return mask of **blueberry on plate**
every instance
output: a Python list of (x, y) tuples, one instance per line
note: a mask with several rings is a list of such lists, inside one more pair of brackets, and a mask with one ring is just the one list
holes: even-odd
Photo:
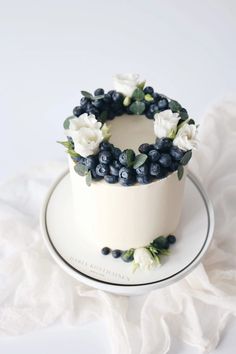
[(114, 146), (110, 143), (106, 141), (102, 141), (104, 142), (101, 142), (99, 146), (100, 150), (109, 150), (109, 152), (112, 148)]
[(166, 98), (162, 98), (162, 99), (158, 101), (158, 106), (159, 110), (163, 111), (164, 110), (168, 109), (169, 104), (167, 99)]
[(102, 179), (102, 176), (98, 175), (96, 171), (96, 168), (91, 170), (92, 178), (93, 180), (97, 180), (98, 181)]
[(121, 150), (117, 147), (113, 147), (112, 150), (113, 155), (114, 159), (118, 160), (121, 153)]
[(169, 168), (171, 164), (172, 160), (170, 155), (165, 153), (164, 153), (160, 155), (159, 161), (160, 165), (164, 167), (165, 168)]
[(85, 164), (86, 166), (89, 170), (94, 169), (95, 169), (98, 162), (97, 156), (91, 155), (86, 158), (85, 159)]
[(122, 165), (116, 160), (115, 159), (112, 163), (112, 165), (111, 163), (109, 167), (110, 169), (110, 174), (114, 176), (119, 176), (119, 170), (121, 169)]
[(149, 110), (152, 114), (153, 113), (154, 116), (155, 114), (155, 113), (159, 112), (159, 108), (157, 104), (158, 103), (154, 103), (150, 105)]
[(127, 166), (128, 164), (128, 153), (130, 157), (130, 161), (133, 161), (135, 157), (135, 155), (134, 151), (130, 149), (127, 149), (123, 151), (119, 156), (119, 161), (122, 165)]
[(140, 145), (138, 149), (140, 153), (147, 154), (151, 149), (151, 145), (147, 143), (144, 143)]
[(170, 149), (170, 154), (174, 160), (179, 161), (181, 160), (184, 154), (184, 151), (180, 149), (176, 146), (172, 146)]
[(84, 164), (85, 164), (85, 158), (81, 156), (75, 156), (77, 157), (72, 157), (72, 160), (77, 163)]
[(133, 177), (128, 179), (124, 178), (119, 178), (119, 183), (123, 186), (131, 186), (135, 183), (135, 179)]
[(151, 150), (148, 152), (148, 156), (151, 162), (157, 162), (159, 159), (161, 155), (159, 154), (161, 153), (156, 150), (154, 148), (153, 150)]
[(119, 171), (119, 177), (125, 179), (129, 179), (133, 177), (134, 173), (133, 169), (125, 167), (122, 167)]
[(106, 175), (105, 174), (104, 179), (107, 183), (113, 184), (118, 182), (118, 176), (110, 175)]
[(101, 253), (104, 255), (108, 255), (111, 251), (109, 247), (104, 247), (101, 249)]
[(123, 261), (128, 263), (133, 261), (134, 259), (133, 255), (134, 253), (134, 249), (129, 249), (131, 250), (123, 251), (121, 257), (121, 258)]
[(112, 97), (108, 94), (105, 94), (103, 98), (104, 104), (107, 106), (109, 106), (112, 101)]
[(179, 165), (180, 164), (176, 161), (172, 161), (171, 164), (168, 169), (169, 169), (170, 172), (173, 172), (177, 170)]
[(101, 88), (99, 88), (94, 91), (94, 96), (99, 96), (104, 94), (104, 90)]
[(153, 95), (154, 101), (157, 102), (161, 99), (161, 96), (157, 93), (155, 92)]
[(144, 93), (146, 94), (150, 94), (151, 96), (154, 92), (154, 89), (152, 87), (148, 86), (144, 88)]
[(76, 106), (73, 110), (73, 115), (77, 117), (78, 117), (82, 114), (84, 113), (84, 109), (80, 106)]
[(115, 258), (119, 258), (121, 256), (122, 252), (121, 250), (117, 249), (113, 250), (112, 251), (112, 256)]
[(139, 176), (147, 176), (149, 172), (149, 167), (147, 163), (145, 163), (139, 167), (135, 169), (136, 174)]
[(107, 150), (103, 150), (105, 151), (101, 151), (99, 154), (99, 162), (105, 164), (110, 164), (112, 162), (113, 158), (112, 152)]
[(118, 103), (122, 103), (124, 99), (124, 96), (120, 93), (116, 91), (114, 91), (112, 95), (112, 98), (113, 102)]
[(102, 99), (96, 99), (98, 100), (94, 100), (92, 103), (93, 106), (100, 110), (102, 110), (104, 107), (104, 103)]
[(162, 152), (168, 152), (173, 145), (173, 141), (169, 138), (164, 138), (158, 139), (157, 137), (156, 141), (155, 145), (154, 145), (156, 149), (160, 150)]
[(96, 166), (96, 170), (95, 170), (97, 175), (103, 177), (108, 174), (109, 174), (109, 165), (101, 163)]
[(84, 97), (83, 96), (80, 100), (80, 104), (83, 108), (87, 106), (88, 103), (90, 103), (90, 100), (88, 98)]
[(150, 175), (151, 175), (158, 178), (161, 178), (162, 174), (162, 170), (160, 165), (158, 163), (154, 162), (150, 164), (150, 171), (149, 169)]
[(168, 237), (167, 235), (167, 240), (169, 244), (174, 244), (176, 241), (176, 237), (173, 235), (169, 235)]
[(137, 175), (137, 176), (136, 178), (138, 183), (143, 184), (147, 184), (151, 182), (152, 180), (150, 176), (151, 175), (142, 175), (144, 176)]

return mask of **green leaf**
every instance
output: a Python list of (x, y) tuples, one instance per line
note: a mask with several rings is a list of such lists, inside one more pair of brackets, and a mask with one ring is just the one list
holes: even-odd
[(133, 158), (133, 150), (129, 149), (127, 149), (125, 153), (126, 153), (127, 161), (127, 165), (128, 167), (132, 167), (134, 161)]
[(144, 82), (140, 82), (137, 86), (139, 89), (143, 90), (145, 86), (146, 82), (147, 81), (142, 81)]
[(74, 167), (75, 172), (81, 176), (85, 176), (88, 172), (88, 168), (84, 165), (80, 163), (77, 163)]
[(137, 102), (133, 102), (130, 107), (130, 111), (135, 114), (140, 115), (144, 112), (145, 108), (145, 104), (142, 102), (135, 101)]
[(90, 93), (86, 91), (81, 91), (81, 94), (85, 97), (91, 99), (93, 99), (93, 95)]
[(144, 98), (146, 102), (147, 100), (147, 102), (151, 102), (155, 99), (149, 94), (145, 94)]
[(74, 116), (71, 116), (67, 118), (66, 119), (63, 124), (64, 129), (69, 129), (69, 127), (70, 119), (75, 118)]
[(57, 141), (57, 143), (58, 143), (69, 149), (72, 148), (73, 145), (72, 142), (68, 141)]
[(133, 261), (134, 257), (133, 259), (134, 249), (132, 248), (128, 250), (123, 252), (121, 256), (121, 259), (125, 262), (129, 262)]
[(141, 166), (143, 165), (147, 158), (147, 155), (145, 154), (140, 154), (136, 156), (134, 161), (133, 168), (136, 169)]
[(138, 88), (136, 88), (133, 93), (132, 96), (133, 99), (137, 101), (140, 101), (144, 99), (144, 93), (142, 89)]
[(104, 95), (98, 95), (96, 96), (92, 96), (91, 99), (96, 100), (103, 99), (104, 97)]
[(181, 164), (180, 166), (179, 164), (177, 172), (178, 178), (180, 181), (182, 179), (184, 172), (184, 168)]
[(179, 112), (180, 111), (182, 107), (178, 102), (174, 100), (170, 100), (169, 105), (169, 107), (173, 113)]
[(154, 240), (151, 245), (157, 249), (159, 251), (163, 249), (167, 249), (166, 248), (168, 244), (168, 242), (166, 238), (167, 237), (161, 236), (160, 236), (155, 239)]
[(105, 123), (104, 123), (101, 129), (102, 130), (103, 138), (105, 141), (108, 141), (110, 138), (111, 137), (110, 126), (109, 126)]
[(187, 165), (192, 156), (192, 150), (188, 150), (184, 155), (180, 161), (181, 165), (185, 166), (186, 165)]
[(107, 111), (102, 111), (99, 117), (99, 122), (100, 120), (103, 124), (107, 119), (108, 113)]
[(180, 116), (182, 120), (187, 120), (189, 116), (187, 110), (184, 108), (182, 108), (179, 112), (179, 116)]
[(67, 152), (71, 157), (78, 157), (81, 156), (72, 149), (68, 149)]
[(190, 125), (195, 125), (195, 121), (193, 119), (189, 119), (189, 121), (187, 123)]
[(90, 170), (86, 175), (86, 182), (87, 186), (91, 186), (92, 180), (92, 175)]

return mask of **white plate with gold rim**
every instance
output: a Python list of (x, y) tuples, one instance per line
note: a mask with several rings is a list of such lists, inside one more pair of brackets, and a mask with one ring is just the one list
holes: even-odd
[(41, 227), (44, 240), (47, 247), (50, 253), (59, 266), (72, 276), (82, 282), (90, 286), (103, 290), (124, 295), (138, 295), (157, 288), (161, 288), (169, 285), (184, 277), (189, 273), (197, 266), (209, 247), (213, 235), (214, 225), (214, 215), (212, 206), (206, 193), (198, 180), (189, 171), (186, 181), (185, 191), (182, 215), (178, 229), (176, 233), (177, 241), (175, 245), (171, 247), (171, 256), (161, 256), (161, 261), (162, 265), (149, 271), (145, 271), (138, 269), (134, 272), (130, 263), (126, 263), (119, 259), (114, 259), (111, 255), (107, 256), (103, 256), (93, 245), (89, 244), (77, 235), (73, 215), (73, 210), (72, 193), (68, 170), (57, 179), (49, 191), (42, 209), (41, 216)]

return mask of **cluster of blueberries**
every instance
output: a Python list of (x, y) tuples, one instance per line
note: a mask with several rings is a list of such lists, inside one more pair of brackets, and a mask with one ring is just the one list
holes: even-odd
[[(94, 91), (94, 97), (98, 96), (102, 98), (96, 99), (91, 98), (93, 97), (82, 97), (80, 101), (80, 105), (75, 107), (73, 111), (73, 115), (77, 117), (84, 113), (93, 114), (95, 115), (97, 119), (103, 122), (106, 120), (111, 120), (118, 116), (120, 116), (125, 113), (129, 114), (133, 114), (130, 110), (130, 105), (126, 107), (123, 103), (125, 97), (120, 93), (114, 90), (110, 90), (106, 94), (102, 88), (99, 88)], [(152, 101), (148, 101), (144, 99), (142, 101), (145, 105), (145, 110), (143, 113), (148, 119), (153, 119), (156, 112), (164, 111), (169, 108), (169, 103), (167, 99), (161, 95), (155, 92), (153, 88), (149, 86), (146, 86), (143, 91), (145, 95), (148, 94), (152, 97)], [(135, 100), (131, 99), (131, 103)], [(104, 114), (105, 112), (105, 116), (101, 116)]]
[(170, 173), (176, 171), (185, 152), (174, 145), (172, 140), (168, 138), (162, 138), (156, 140), (155, 144), (151, 144), (145, 143), (139, 146), (139, 152), (148, 156), (146, 160), (139, 168), (130, 167), (130, 162), (135, 161), (135, 153), (133, 150), (129, 149), (122, 151), (111, 143), (103, 141), (100, 145), (99, 153), (85, 158), (81, 157), (72, 157), (74, 162), (84, 164), (91, 173), (93, 180), (99, 180), (103, 178), (108, 183), (119, 183), (124, 186), (131, 186), (137, 182), (141, 184), (147, 184), (156, 179), (161, 179), (165, 177)]
[[(108, 247), (104, 247), (100, 250), (103, 255), (107, 255), (111, 254), (114, 258), (121, 258), (125, 262), (132, 262), (134, 259), (133, 255), (134, 253), (134, 249), (129, 249), (131, 250), (124, 251), (117, 249), (112, 250)], [(170, 246), (176, 242), (176, 237), (173, 235), (168, 235), (167, 237), (161, 236), (158, 237), (149, 245), (155, 248), (161, 254), (163, 249), (164, 250), (168, 250)]]

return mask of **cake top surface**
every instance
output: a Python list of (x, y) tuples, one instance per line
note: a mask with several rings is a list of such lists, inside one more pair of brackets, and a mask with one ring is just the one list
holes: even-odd
[(145, 82), (140, 82), (138, 74), (119, 74), (113, 77), (114, 89), (106, 92), (101, 88), (96, 89), (93, 94), (86, 91), (81, 91), (82, 96), (79, 106), (74, 107), (73, 114), (64, 121), (64, 127), (67, 141), (60, 142), (66, 147), (67, 151), (74, 163), (74, 169), (81, 176), (85, 176), (89, 186), (94, 182), (103, 179), (110, 184), (119, 183), (124, 186), (131, 186), (135, 184), (146, 184), (166, 177), (176, 171), (179, 179), (183, 177), (183, 170), (192, 156), (192, 150), (197, 148), (197, 127), (194, 120), (189, 117), (187, 110), (180, 105), (176, 100), (171, 99), (155, 90), (150, 86), (146, 86)]

